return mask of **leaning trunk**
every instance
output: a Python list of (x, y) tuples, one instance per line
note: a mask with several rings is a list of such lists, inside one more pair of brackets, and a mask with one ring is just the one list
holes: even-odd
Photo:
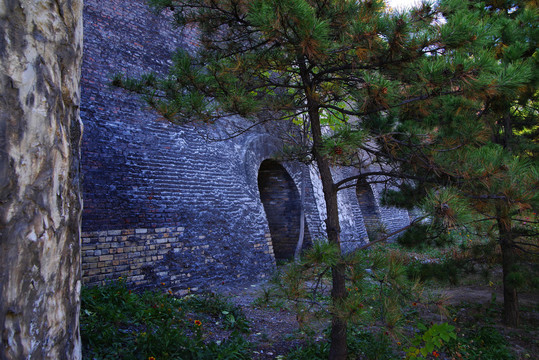
[(499, 235), (502, 257), (503, 283), (504, 304), (503, 319), (505, 325), (513, 327), (518, 327), (520, 322), (519, 315), (518, 295), (516, 287), (514, 283), (511, 279), (511, 273), (515, 271), (516, 257), (511, 228), (511, 222), (509, 216), (503, 215), (498, 216), (498, 223)]

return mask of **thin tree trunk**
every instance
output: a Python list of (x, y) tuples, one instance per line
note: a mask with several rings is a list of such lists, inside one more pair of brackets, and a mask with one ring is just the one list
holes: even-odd
[(303, 166), (301, 176), (301, 182), (300, 207), (301, 205), (300, 214), (300, 231), (298, 241), (296, 247), (294, 256), (295, 262), (299, 262), (301, 250), (303, 246), (304, 241), (305, 225), (305, 212), (304, 208), (305, 200), (305, 194), (306, 188), (305, 184), (306, 180), (306, 168), (307, 167)]
[[(321, 155), (318, 149), (314, 149), (315, 157), (320, 172), (327, 213), (326, 226), (326, 230), (329, 242), (336, 245), (340, 251), (340, 229), (337, 198), (337, 192), (335, 187), (333, 181), (328, 160)], [(329, 360), (345, 360), (347, 356), (347, 344), (346, 340), (347, 326), (345, 319), (343, 319), (335, 312), (332, 319), (331, 339)], [(343, 263), (339, 263), (332, 268), (332, 291), (331, 293), (333, 306), (337, 309), (346, 297), (345, 275)], [(312, 138), (316, 148), (317, 141), (321, 144), (321, 132)], [(319, 126), (319, 121), (315, 121), (311, 118), (313, 129)], [(313, 140), (319, 138), (318, 140)]]
[[(322, 136), (318, 108), (310, 105), (309, 110), (313, 140), (313, 153), (320, 173), (327, 213), (326, 226), (326, 230), (329, 242), (336, 245), (340, 249), (340, 228), (337, 197), (337, 191), (332, 178), (329, 161), (319, 152), (322, 144)], [(347, 356), (347, 325), (346, 320), (342, 318), (335, 312), (332, 319), (331, 340), (329, 358), (331, 360), (345, 360)], [(332, 290), (331, 294), (334, 307), (337, 309), (346, 297), (345, 276), (344, 265), (341, 262), (332, 268)]]
[[(330, 347), (329, 360), (346, 360), (348, 352), (347, 345), (347, 320), (334, 313), (332, 319), (332, 325), (330, 338), (331, 342)], [(345, 269), (344, 264), (340, 263), (332, 268), (332, 279), (333, 286), (331, 296), (332, 294), (332, 300), (334, 307), (338, 308), (346, 297), (345, 276)]]
[(504, 148), (505, 148), (510, 151), (512, 150), (512, 135), (513, 137), (511, 115), (509, 111), (504, 115), (503, 121), (504, 123), (504, 135), (503, 144)]
[(518, 295), (517, 290), (514, 284), (510, 279), (511, 273), (515, 270), (516, 260), (515, 250), (513, 242), (513, 236), (511, 230), (511, 221), (506, 211), (502, 211), (500, 206), (498, 209), (498, 221), (499, 237), (502, 255), (503, 283), (504, 304), (503, 317), (503, 321), (506, 326), (517, 327), (520, 325), (519, 310)]
[(502, 239), (501, 249), (502, 247), (503, 279), (504, 307), (503, 314), (503, 320), (505, 325), (513, 327), (519, 327), (520, 323), (519, 310), (518, 295), (517, 290), (509, 279), (509, 276), (515, 263), (514, 249), (511, 243), (507, 243)]
[[(320, 107), (317, 97), (316, 90), (306, 66), (304, 59), (299, 58), (298, 63), (303, 83), (305, 84), (305, 92), (313, 142), (313, 156), (318, 168), (320, 174), (326, 207), (327, 216), (326, 223), (326, 231), (328, 238), (328, 242), (336, 246), (341, 253), (340, 238), (340, 228), (337, 197), (337, 188), (333, 180), (329, 160), (320, 152), (323, 142), (320, 118)], [(332, 316), (331, 341), (329, 355), (329, 360), (346, 360), (347, 356), (347, 323), (345, 319), (339, 316), (338, 312), (334, 312)], [(337, 309), (347, 296), (345, 284), (345, 266), (340, 261), (337, 265), (332, 267), (332, 304)]]

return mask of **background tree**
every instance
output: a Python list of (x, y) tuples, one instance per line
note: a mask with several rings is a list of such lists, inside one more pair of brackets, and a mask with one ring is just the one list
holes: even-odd
[[(485, 213), (484, 206), (491, 206), (486, 212), (497, 221), (498, 239), (502, 254), (504, 297), (504, 322), (508, 325), (519, 326), (517, 287), (520, 275), (517, 257), (519, 253), (539, 250), (537, 242), (529, 242), (539, 235), (536, 231), (529, 232), (521, 223), (524, 211), (532, 207), (537, 208), (538, 200), (537, 191), (539, 180), (537, 157), (538, 113), (535, 103), (539, 81), (539, 54), (537, 47), (539, 40), (539, 12), (536, 1), (486, 1), (482, 7), (476, 6), (494, 29), (497, 36), (493, 38), (491, 46), (495, 48), (500, 73), (511, 84), (501, 91), (490, 94), (484, 105), (485, 116), (493, 134), (491, 142), (497, 145), (497, 151), (491, 164), (501, 160), (500, 169), (492, 174), (500, 180), (488, 182), (489, 187), (487, 192), (498, 195), (498, 199), (491, 199), (487, 205), (482, 198), (474, 207)], [(482, 195), (487, 196), (483, 188)]]
[[(457, 2), (450, 2), (440, 8), (448, 21), (441, 22), (442, 12), (427, 3), (409, 13), (388, 13), (382, 0), (150, 0), (158, 11), (167, 8), (173, 12), (175, 24), (181, 27), (193, 24), (199, 29), (202, 46), (195, 55), (179, 49), (175, 54), (169, 75), (162, 79), (150, 74), (136, 80), (119, 76), (114, 79), (115, 84), (143, 94), (148, 103), (173, 122), (180, 123), (193, 120), (211, 122), (240, 115), (257, 123), (269, 120), (279, 122), (306, 121), (310, 132), (308, 149), (299, 149), (303, 159), (314, 163), (320, 173), (327, 213), (326, 226), (328, 241), (341, 252), (337, 191), (354, 185), (358, 180), (377, 176), (378, 181), (399, 180), (424, 197), (433, 186), (450, 186), (459, 170), (450, 166), (450, 157), (437, 155), (467, 146), (488, 142), (488, 132), (476, 113), (482, 109), (480, 105), (496, 87), (492, 82), (496, 79), (496, 57), (486, 48), (492, 41), (478, 11), (464, 12)], [(330, 359), (343, 359), (347, 357), (346, 320), (335, 311), (332, 318)], [(370, 161), (380, 164), (379, 170), (370, 171), (336, 182), (331, 171), (332, 165), (363, 166), (365, 161), (357, 156), (358, 148), (370, 155)], [(332, 301), (336, 307), (346, 300), (344, 261), (337, 261), (332, 267)], [(441, 212), (447, 210), (443, 202)]]
[[(400, 169), (418, 175), (418, 162), (422, 171), (428, 170), (433, 172), (431, 191), (428, 197), (428, 208), (437, 208), (438, 219), (433, 222), (445, 229), (457, 226), (465, 226), (478, 235), (491, 239), (499, 245), (502, 257), (504, 298), (504, 321), (507, 325), (519, 326), (517, 288), (524, 278), (517, 257), (538, 251), (537, 233), (524, 218), (524, 214), (531, 215), (538, 205), (538, 193), (537, 132), (539, 128), (536, 103), (539, 55), (537, 51), (539, 13), (534, 1), (473, 1), (467, 2), (441, 1), (440, 8), (449, 23), (462, 20), (480, 23), (487, 30), (484, 34), (484, 42), (480, 48), (470, 48), (468, 53), (453, 57), (453, 72), (466, 72), (469, 81), (474, 81), (476, 73), (468, 64), (471, 58), (478, 56), (490, 60), (490, 82), (482, 84), (466, 97), (448, 97), (441, 103), (431, 103), (428, 109), (401, 115), (401, 120), (410, 119), (412, 127), (428, 123), (432, 124), (423, 139), (410, 137), (394, 136), (383, 149), (397, 149), (398, 157), (410, 160)], [(395, 204), (408, 202), (411, 195), (419, 196), (426, 193), (430, 187), (416, 182), (403, 184), (401, 194), (390, 194), (388, 201)], [(402, 133), (412, 133), (404, 122)], [(390, 159), (394, 154), (385, 150), (384, 157)], [(402, 143), (415, 141), (417, 145), (410, 147)], [(492, 52), (486, 58), (479, 51)], [(471, 33), (471, 39), (481, 35)], [(452, 38), (442, 37), (446, 42)]]

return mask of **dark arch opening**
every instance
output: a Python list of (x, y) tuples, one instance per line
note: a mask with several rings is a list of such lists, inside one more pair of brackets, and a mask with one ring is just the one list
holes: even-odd
[(372, 190), (369, 184), (364, 179), (357, 182), (356, 193), (366, 229), (370, 240), (374, 240), (380, 231), (381, 227), (380, 215), (378, 210), (376, 206), (376, 201)]
[[(258, 174), (258, 184), (261, 200), (263, 204), (269, 226), (275, 258), (277, 260), (288, 260), (293, 259), (295, 250), (298, 242), (300, 230), (301, 203), (300, 196), (293, 180), (285, 169), (278, 162), (271, 160), (264, 160), (261, 165)], [(303, 248), (305, 248), (311, 244), (311, 238), (305, 223), (305, 228)]]

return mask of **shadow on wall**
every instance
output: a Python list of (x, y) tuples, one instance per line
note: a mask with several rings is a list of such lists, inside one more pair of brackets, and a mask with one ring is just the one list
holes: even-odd
[[(275, 258), (276, 261), (293, 259), (296, 246), (299, 238), (300, 228), (301, 205), (300, 196), (293, 180), (284, 167), (277, 162), (272, 160), (264, 160), (261, 165), (258, 174), (258, 184), (261, 200), (263, 204), (269, 226)], [(312, 242), (307, 226), (305, 224), (305, 231), (303, 249), (309, 246)]]

